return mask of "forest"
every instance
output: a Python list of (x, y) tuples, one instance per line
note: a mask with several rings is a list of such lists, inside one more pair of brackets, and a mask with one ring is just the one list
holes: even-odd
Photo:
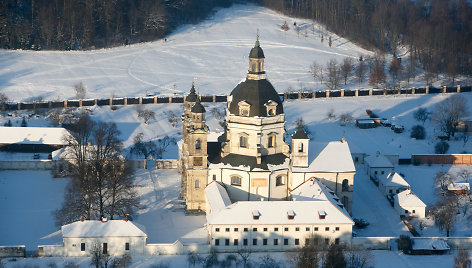
[(235, 3), (252, 2), (291, 16), (312, 19), (324, 25), (328, 30), (351, 40), (369, 49), (377, 49), (397, 56), (399, 46), (408, 47), (413, 56), (420, 62), (424, 69), (431, 73), (447, 73), (453, 76), (460, 74), (470, 75), (472, 70), (472, 7), (466, 0), (271, 0), (76, 0), (2, 0), (0, 4), (0, 47), (8, 49), (26, 49), (37, 50), (44, 49), (77, 50), (117, 46), (163, 38), (183, 24), (197, 23), (212, 14), (216, 8), (229, 6)]

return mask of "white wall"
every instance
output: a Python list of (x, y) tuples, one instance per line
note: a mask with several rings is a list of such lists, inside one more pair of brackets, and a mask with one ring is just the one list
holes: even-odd
[[(397, 199), (395, 199), (394, 205), (394, 209), (401, 215), (418, 217), (421, 218), (425, 218), (426, 210), (426, 208), (424, 207), (414, 207), (400, 206), (398, 203)], [(408, 213), (405, 212), (405, 210), (408, 210)]]
[[(96, 243), (102, 248), (103, 243), (107, 243), (108, 254), (115, 256), (120, 255), (127, 253), (133, 256), (140, 256), (145, 254), (145, 243), (146, 237), (107, 237), (105, 238), (64, 238), (64, 256), (89, 256)], [(125, 251), (125, 243), (129, 243), (130, 247), (129, 251)], [(81, 251), (81, 243), (85, 243), (85, 251)]]

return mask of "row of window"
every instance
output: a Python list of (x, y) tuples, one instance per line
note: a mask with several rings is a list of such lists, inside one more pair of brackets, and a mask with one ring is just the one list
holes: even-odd
[[(248, 135), (246, 134), (242, 134), (240, 137), (239, 143), (239, 147), (244, 148), (248, 148)], [(276, 135), (277, 134), (270, 134), (268, 137), (267, 149), (268, 148), (273, 148), (275, 147)]]
[[(226, 246), (230, 246), (230, 239), (215, 239), (214, 241), (214, 245), (217, 246), (223, 245), (220, 242), (220, 240), (224, 241), (224, 245)], [(275, 238), (276, 239), (272, 239), (272, 245), (276, 246), (279, 245), (279, 239)], [(262, 245), (267, 246), (269, 242), (269, 239), (265, 238), (263, 239), (262, 240)], [(283, 245), (290, 245), (290, 240), (286, 238), (280, 241), (283, 241)], [(300, 239), (297, 238), (293, 240), (293, 245), (300, 245)], [(249, 239), (243, 239), (243, 241), (242, 245), (247, 247), (249, 243)], [(252, 244), (253, 246), (257, 246), (259, 241), (258, 239), (252, 239)], [(239, 246), (239, 240), (237, 239), (233, 239), (233, 245), (235, 246)], [(310, 239), (306, 238), (308, 239), (305, 239), (305, 245), (311, 244), (310, 243)], [(329, 244), (330, 240), (329, 238), (324, 239), (325, 243), (325, 244)], [(334, 239), (335, 244), (339, 244), (339, 238)]]
[[(236, 186), (241, 186), (242, 184), (242, 179), (241, 177), (236, 175), (232, 175), (230, 179), (231, 181), (231, 185)], [(280, 186), (285, 185), (285, 177), (281, 175), (280, 175), (276, 177), (276, 186)], [(215, 180), (215, 177), (214, 178)]]
[[(107, 243), (103, 243), (102, 248), (103, 254), (107, 254), (108, 252), (108, 245)], [(80, 248), (81, 246), (81, 251), (86, 251), (86, 243), (81, 243)], [(125, 244), (125, 250), (128, 251), (130, 250), (130, 245), (127, 241)]]
[[(273, 230), (274, 232), (278, 232), (279, 230), (279, 228), (278, 227), (274, 227)], [(312, 229), (309, 227), (305, 227), (305, 231), (309, 232)], [(258, 228), (254, 227), (253, 229), (252, 227), (252, 232), (257, 232), (258, 230)], [(283, 227), (284, 231), (287, 232), (289, 231), (289, 227)], [(319, 227), (313, 227), (313, 231), (319, 231)], [(225, 228), (225, 232), (230, 232), (231, 230), (231, 228)], [(233, 228), (234, 233), (235, 232), (239, 232), (239, 228)], [(249, 231), (249, 228), (243, 228), (244, 233)], [(262, 228), (264, 232), (267, 232), (268, 230), (267, 226), (266, 228)], [(300, 227), (295, 227), (295, 231), (300, 231)], [(220, 232), (220, 228), (215, 228), (215, 232)], [(330, 227), (325, 227), (325, 231), (329, 231), (330, 229)], [(339, 231), (340, 229), (340, 227), (335, 227), (335, 231)]]

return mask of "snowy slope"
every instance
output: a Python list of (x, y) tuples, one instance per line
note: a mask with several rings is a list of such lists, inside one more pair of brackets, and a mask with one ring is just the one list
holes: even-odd
[[(0, 50), (0, 90), (13, 100), (30, 100), (41, 96), (45, 100), (72, 98), (76, 95), (72, 86), (82, 81), (87, 89), (87, 98), (108, 98), (112, 96), (134, 96), (148, 94), (170, 95), (187, 91), (194, 78), (199, 92), (206, 94), (228, 94), (246, 74), (249, 51), (254, 44), (258, 29), (266, 58), (266, 70), (277, 91), (283, 92), (286, 88), (315, 87), (322, 88), (317, 82), (316, 86), (308, 70), (314, 59), (323, 64), (333, 58), (340, 62), (346, 57), (356, 58), (361, 54), (371, 53), (340, 37), (332, 35), (333, 45), (328, 47), (328, 34), (318, 25), (314, 25), (308, 20), (295, 19), (287, 17), (265, 8), (251, 5), (237, 5), (230, 8), (218, 11), (212, 18), (197, 25), (184, 26), (168, 37), (165, 44), (162, 40), (123, 47), (82, 52), (78, 51), (65, 52), (51, 51), (12, 51)], [(287, 33), (279, 28), (286, 20), (291, 28)], [(298, 36), (293, 26), (295, 20), (302, 30)], [(325, 41), (321, 43), (321, 33)], [(353, 87), (358, 85), (353, 81)]]

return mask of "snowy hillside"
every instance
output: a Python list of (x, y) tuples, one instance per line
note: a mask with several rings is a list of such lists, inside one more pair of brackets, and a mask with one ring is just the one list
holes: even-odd
[[(167, 42), (159, 41), (109, 49), (82, 52), (76, 51), (67, 52), (47, 51), (12, 51), (0, 50), (0, 91), (6, 94), (10, 99), (26, 101), (41, 97), (46, 100), (54, 100), (75, 97), (74, 85), (82, 81), (87, 89), (87, 98), (101, 98), (135, 96), (149, 94), (170, 95), (174, 93), (181, 94), (187, 91), (194, 79), (199, 92), (203, 94), (228, 94), (240, 80), (245, 77), (248, 64), (248, 54), (255, 41), (258, 29), (266, 58), (266, 70), (269, 78), (279, 92), (283, 92), (288, 88), (298, 89), (306, 87), (326, 88), (316, 84), (308, 71), (314, 60), (322, 64), (333, 58), (340, 62), (346, 57), (358, 58), (362, 54), (372, 54), (347, 40), (325, 32), (321, 26), (313, 25), (311, 21), (289, 18), (265, 8), (249, 5), (238, 5), (231, 8), (218, 11), (212, 18), (200, 24), (185, 26), (168, 37)], [(286, 32), (280, 29), (285, 20), (290, 26), (290, 30)], [(293, 26), (295, 21), (301, 30), (298, 35)], [(328, 38), (331, 35), (333, 43), (331, 49), (328, 44)], [(357, 83), (352, 81), (351, 87), (357, 87)], [(319, 39), (324, 35), (324, 43)]]

